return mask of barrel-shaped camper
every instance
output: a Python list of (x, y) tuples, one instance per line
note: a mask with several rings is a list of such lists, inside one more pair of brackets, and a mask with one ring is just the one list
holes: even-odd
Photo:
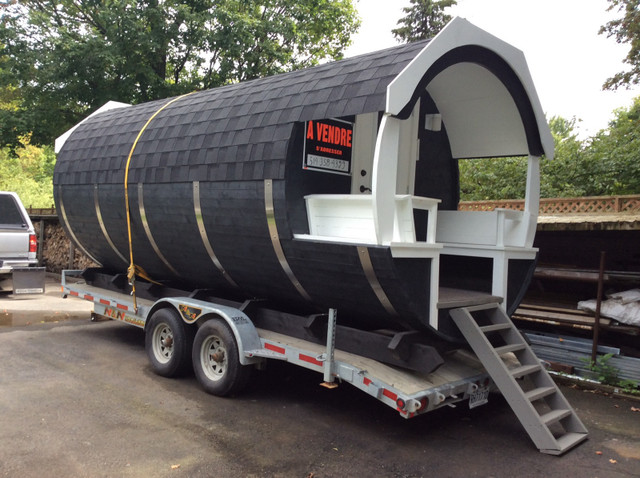
[[(522, 52), (461, 19), (455, 19), (435, 38), (293, 72), (139, 105), (110, 105), (84, 120), (60, 140), (53, 192), (61, 220), (70, 238), (107, 271), (126, 272), (132, 262), (152, 280), (186, 289), (209, 289), (220, 297), (266, 300), (286, 311), (307, 314), (335, 307), (341, 322), (363, 329), (430, 330), (450, 340), (460, 336), (447, 311), (499, 299), (508, 313), (517, 306), (532, 275), (536, 256), (533, 245), (539, 200), (539, 162), (542, 155), (553, 157), (553, 142)], [(525, 211), (459, 212), (458, 159), (528, 156)]]

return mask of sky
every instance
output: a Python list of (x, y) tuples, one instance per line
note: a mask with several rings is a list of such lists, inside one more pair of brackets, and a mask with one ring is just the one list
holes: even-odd
[[(628, 46), (598, 33), (600, 27), (620, 14), (606, 12), (609, 3), (605, 0), (458, 0), (457, 5), (444, 11), (450, 15), (462, 17), (524, 52), (543, 109), (548, 117), (557, 116), (577, 119), (577, 133), (584, 139), (607, 127), (615, 109), (631, 106), (634, 97), (640, 96), (640, 86), (631, 90), (603, 91), (601, 86), (607, 78), (627, 68), (622, 62), (628, 51)], [(344, 56), (348, 57), (398, 45), (391, 32), (403, 15), (402, 8), (410, 5), (409, 0), (357, 0), (356, 4), (362, 21), (359, 32)]]

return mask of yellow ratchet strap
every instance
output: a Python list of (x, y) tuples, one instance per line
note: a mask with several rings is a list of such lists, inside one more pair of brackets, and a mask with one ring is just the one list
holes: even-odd
[(135, 279), (136, 275), (146, 280), (159, 285), (159, 283), (151, 279), (141, 267), (135, 265), (134, 261), (132, 243), (132, 235), (130, 211), (128, 185), (129, 169), (132, 157), (139, 140), (146, 129), (156, 116), (166, 108), (175, 102), (196, 92), (193, 92), (177, 97), (167, 102), (154, 113), (146, 122), (138, 134), (132, 146), (127, 159), (125, 172), (124, 185), (125, 198), (128, 239), (130, 260), (130, 264), (128, 268), (127, 275), (129, 282), (132, 287), (131, 295), (133, 296), (134, 308), (136, 314), (138, 310), (136, 296)]

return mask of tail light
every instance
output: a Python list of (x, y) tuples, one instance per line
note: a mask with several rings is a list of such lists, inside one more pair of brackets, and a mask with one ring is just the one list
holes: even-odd
[(37, 236), (34, 234), (30, 234), (29, 237), (29, 252), (32, 253), (36, 253), (37, 251)]

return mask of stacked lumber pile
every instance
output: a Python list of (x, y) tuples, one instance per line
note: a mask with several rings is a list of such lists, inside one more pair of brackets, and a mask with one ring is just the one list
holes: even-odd
[[(560, 307), (544, 304), (537, 303), (523, 302), (513, 315), (513, 319), (518, 321), (543, 324), (568, 328), (587, 330), (593, 330), (595, 320), (593, 315), (576, 308), (564, 307)], [(601, 329), (631, 335), (640, 335), (640, 327), (622, 325), (605, 317), (601, 317), (599, 322)]]

